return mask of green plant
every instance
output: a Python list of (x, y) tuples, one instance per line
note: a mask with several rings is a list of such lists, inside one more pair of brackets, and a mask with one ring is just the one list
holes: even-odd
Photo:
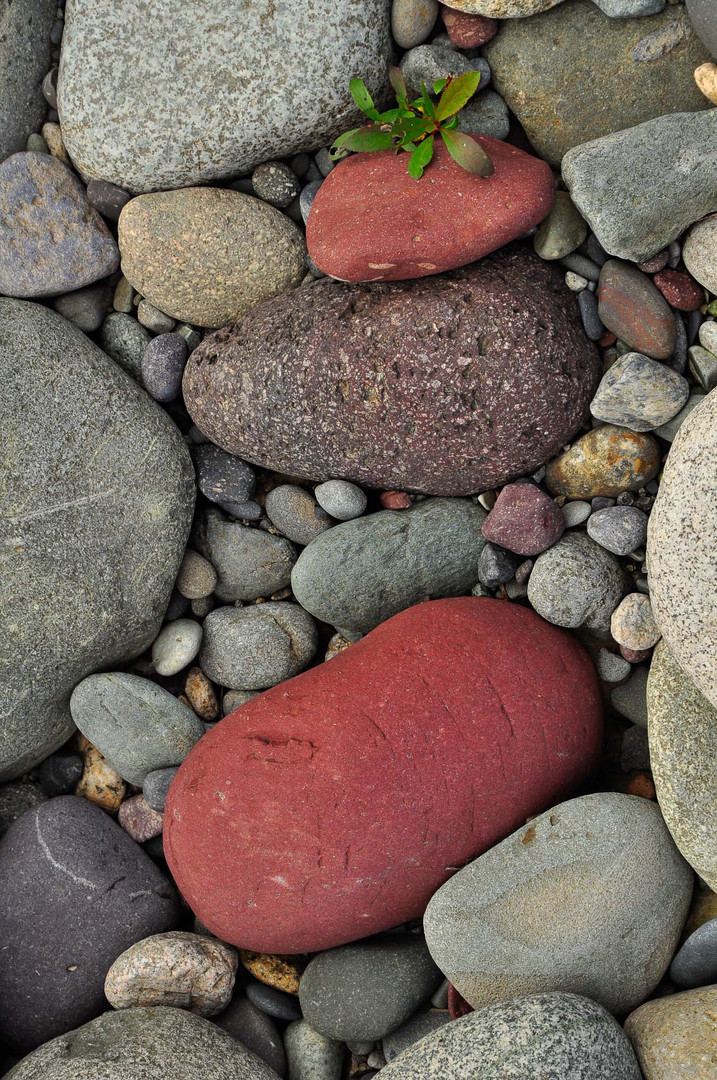
[(443, 79), (434, 83), (433, 92), (440, 97), (435, 102), (423, 83), (421, 97), (409, 103), (405, 80), (400, 69), (394, 66), (390, 72), (390, 80), (397, 99), (397, 107), (379, 114), (362, 79), (355, 78), (350, 81), (350, 91), (358, 106), (372, 122), (341, 135), (334, 143), (330, 155), (333, 161), (343, 157), (347, 151), (370, 152), (389, 149), (409, 152), (408, 173), (415, 179), (419, 179), (433, 158), (435, 136), (439, 134), (454, 160), (467, 171), (482, 176), (489, 176), (494, 170), (489, 157), (477, 141), (469, 135), (455, 130), (458, 112), (464, 107), (476, 91), (480, 81), (480, 72), (469, 72), (454, 78)]

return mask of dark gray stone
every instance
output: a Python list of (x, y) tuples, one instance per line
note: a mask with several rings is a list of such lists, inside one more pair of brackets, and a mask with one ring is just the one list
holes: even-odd
[(290, 1080), (342, 1080), (342, 1067), (345, 1051), (343, 1043), (331, 1039), (317, 1032), (304, 1020), (290, 1023), (283, 1034)]
[(61, 296), (53, 301), (53, 307), (62, 316), (72, 322), (85, 333), (90, 334), (99, 329), (107, 312), (112, 309), (113, 287), (107, 282), (100, 282), (82, 289)]
[(270, 596), (287, 586), (291, 579), (291, 571), (297, 557), (296, 550), (289, 541), (259, 529), (227, 521), (215, 513), (207, 515), (205, 555), (215, 567), (218, 577), (215, 594), (222, 601), (250, 600)]
[(296, 485), (282, 484), (268, 492), (265, 501), (265, 512), (276, 528), (292, 542), (305, 546), (328, 529), (333, 524), (328, 514), (320, 506), (312, 494), (305, 489)]
[(99, 336), (99, 343), (103, 350), (136, 381), (141, 381), (141, 369), (144, 352), (151, 340), (151, 336), (148, 330), (142, 326), (134, 316), (123, 312), (111, 312), (103, 321)]
[(162, 333), (149, 342), (143, 352), (141, 363), (141, 381), (147, 391), (154, 399), (164, 403), (175, 400), (181, 393), (182, 376), (189, 353), (187, 343), (183, 336), (177, 333)]
[(179, 913), (176, 891), (137, 844), (98, 806), (73, 796), (65, 796), (45, 802), (16, 821), (0, 843), (0, 936), (4, 946), (0, 953), (0, 996), (4, 1005), (0, 1020), (0, 1035), (11, 1047), (28, 1050), (75, 1027), (106, 1008), (103, 990), (104, 980), (110, 965), (126, 948), (145, 937), (174, 928)]
[(118, 221), (121, 211), (131, 197), (128, 192), (114, 184), (101, 180), (90, 180), (87, 186), (87, 198), (91, 205), (104, 217), (114, 222)]
[(599, 315), (597, 295), (588, 289), (583, 289), (577, 295), (577, 300), (584, 331), (589, 340), (598, 341), (606, 331)]
[(311, 616), (297, 604), (278, 601), (243, 607), (221, 607), (209, 613), (204, 622), (204, 636), (199, 658), (201, 668), (209, 678), (223, 686), (233, 689), (255, 690), (268, 688), (296, 675), (306, 667), (316, 652), (318, 637), (316, 627)]
[(622, 740), (620, 758), (620, 767), (625, 772), (630, 772), (634, 770), (650, 770), (650, 761), (648, 735), (646, 728), (634, 724), (624, 732)]
[(717, 919), (712, 919), (698, 927), (686, 940), (676, 954), (672, 962), (669, 973), (671, 979), (679, 988), (686, 989), (710, 985), (717, 981)]
[(420, 96), (422, 82), (431, 92), (435, 81), (447, 78), (451, 75), (459, 75), (472, 71), (481, 71), (479, 90), (485, 89), (491, 82), (491, 70), (487, 61), (481, 57), (470, 59), (450, 45), (439, 43), (421, 45), (407, 51), (401, 61), (401, 67), (408, 89), (409, 99)]
[(52, 754), (43, 761), (37, 771), (38, 778), (43, 789), (48, 797), (54, 797), (71, 793), (82, 775), (84, 767), (82, 759), (79, 754), (62, 750)]
[(317, 193), (323, 182), (323, 179), (310, 181), (302, 190), (300, 196), (300, 208), (303, 221), (306, 223), (312, 206)]
[(644, 512), (633, 506), (616, 506), (592, 513), (587, 523), (587, 534), (603, 548), (617, 555), (626, 555), (640, 547), (646, 542), (648, 518)]
[(29, 777), (24, 777), (0, 786), (0, 837), (4, 834), (13, 822), (29, 810), (46, 801), (47, 795), (37, 781)]
[(406, 1049), (426, 1036), (436, 1031), (452, 1020), (447, 1010), (425, 1009), (413, 1015), (410, 1019), (383, 1038), (382, 1046), (386, 1061), (390, 1062)]
[(478, 581), (487, 588), (494, 589), (510, 580), (514, 576), (515, 572), (521, 561), (520, 557), (495, 544), (486, 542), (481, 552), (478, 563)]
[(508, 108), (501, 96), (490, 89), (479, 94), (466, 105), (458, 114), (456, 130), (464, 132), (488, 135), (503, 140), (507, 137), (510, 127), (510, 116)]
[(717, 22), (715, 18), (715, 10), (713, 0), (687, 0), (687, 9), (691, 22), (700, 38), (710, 51), (713, 57), (717, 60)]
[(250, 500), (254, 492), (256, 481), (254, 472), (249, 465), (234, 455), (228, 453), (211, 443), (204, 443), (193, 452), (199, 489), (209, 500), (229, 509)]
[(15, 0), (3, 5), (0, 15), (0, 162), (12, 154), (24, 150), (29, 134), (39, 131), (46, 112), (46, 105), (41, 89), (42, 80), (50, 66), (50, 34), (57, 7), (55, 0)]
[(252, 173), (251, 180), (254, 195), (259, 198), (279, 208), (285, 208), (300, 194), (300, 186), (297, 179), (290, 166), (280, 161), (267, 161), (259, 165)]
[(286, 1075), (286, 1057), (279, 1029), (270, 1016), (260, 1010), (245, 996), (241, 994), (235, 996), (223, 1012), (212, 1018), (213, 1022), (262, 1059), (282, 1078)]
[(153, 770), (145, 776), (142, 786), (142, 794), (149, 807), (158, 812), (164, 812), (165, 804), (171, 782), (176, 774), (179, 766), (173, 766)]
[(298, 998), (294, 995), (282, 992), (274, 987), (255, 981), (250, 981), (246, 988), (247, 997), (255, 1006), (268, 1015), (281, 1020), (290, 1021), (301, 1019), (302, 1013)]

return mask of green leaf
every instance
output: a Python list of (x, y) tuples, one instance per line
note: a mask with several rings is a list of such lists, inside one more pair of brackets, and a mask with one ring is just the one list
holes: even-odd
[(393, 66), (389, 72), (389, 79), (399, 104), (403, 103), (407, 103), (407, 89), (404, 77), (400, 68)]
[(446, 130), (450, 130), (455, 129), (458, 123), (458, 119), (456, 115), (444, 121), (440, 122), (441, 129)]
[(440, 79), (434, 82), (433, 91), (436, 95), (440, 94), (447, 84), (449, 79), (445, 79)]
[(375, 107), (373, 100), (364, 83), (360, 78), (352, 78), (349, 83), (349, 87), (351, 94), (359, 108), (367, 115), (375, 120), (380, 119), (379, 114)]
[(396, 134), (401, 136), (401, 141), (407, 139), (411, 141), (415, 141), (427, 132), (432, 125), (431, 121), (423, 117), (411, 117), (413, 118), (400, 120), (396, 125)]
[(708, 304), (706, 308), (706, 312), (711, 315), (717, 316), (717, 298)]
[(333, 152), (335, 152), (338, 148), (358, 152), (373, 152), (392, 148), (392, 138), (390, 133), (380, 131), (375, 125), (371, 125), (351, 131), (342, 136), (334, 143)]
[(421, 83), (422, 96), (421, 97), (421, 103), (425, 116), (433, 120), (436, 120), (436, 108), (429, 94), (425, 84)]
[(433, 155), (434, 136), (431, 135), (418, 145), (411, 155), (408, 166), (408, 171), (411, 177), (415, 179), (420, 179), (426, 166), (430, 163)]
[(480, 82), (481, 72), (468, 72), (451, 81), (442, 94), (436, 110), (436, 117), (440, 120), (446, 119), (456, 113), (465, 106), (476, 91)]
[(358, 132), (362, 130), (362, 128), (355, 128), (343, 134), (337, 138), (331, 146), (329, 156), (331, 160), (336, 160), (341, 157), (343, 157), (346, 151), (344, 148), (346, 140), (353, 136)]
[(441, 135), (446, 146), (453, 159), (468, 172), (482, 176), (491, 175), (494, 171), (494, 167), (487, 154), (475, 139), (464, 133), (441, 129)]

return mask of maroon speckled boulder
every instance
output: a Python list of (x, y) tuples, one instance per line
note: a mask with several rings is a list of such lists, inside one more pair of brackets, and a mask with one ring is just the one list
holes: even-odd
[(316, 195), (307, 221), (306, 240), (310, 256), (322, 272), (344, 281), (383, 281), (419, 278), (464, 266), (509, 243), (547, 216), (554, 203), (554, 178), (547, 163), (509, 144), (485, 135), (474, 136), (490, 156), (495, 172), (488, 178), (469, 173), (454, 161), (440, 139), (435, 144), (433, 160), (420, 180), (411, 179), (407, 171), (408, 154), (388, 151), (356, 154), (344, 160), (329, 174)]
[(193, 352), (186, 367), (183, 388), (186, 405), (195, 423), (213, 442), (245, 460), (290, 475), (315, 480), (343, 478), (383, 489), (452, 495), (474, 493), (528, 473), (557, 453), (584, 422), (602, 370), (597, 350), (585, 337), (575, 297), (564, 284), (562, 272), (521, 243), (457, 271), (412, 282), (353, 285), (322, 279), (258, 305), (237, 324), (212, 334)]
[(601, 740), (601, 708), (597, 678), (587, 654), (576, 640), (527, 609), (501, 601), (466, 597), (422, 603), (393, 617), (333, 659), (254, 698), (225, 719), (197, 743), (177, 773), (165, 807), (165, 857), (182, 892), (201, 922), (224, 941), (262, 953), (311, 953), (363, 937), (420, 916), (432, 894), (452, 873), (583, 781), (597, 762)]
[(513, 483), (503, 488), (499, 495), (493, 508), (484, 522), (481, 530), (486, 539), (520, 555), (531, 556), (539, 554), (555, 543), (563, 534), (565, 523), (563, 512), (553, 499), (533, 483)]

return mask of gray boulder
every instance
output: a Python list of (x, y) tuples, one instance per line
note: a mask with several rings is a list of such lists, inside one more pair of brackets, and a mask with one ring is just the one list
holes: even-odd
[(3, 4), (0, 14), (0, 162), (17, 151), (25, 150), (28, 135), (39, 130), (48, 106), (41, 92), (41, 83), (50, 66), (50, 31), (54, 22), (57, 5), (56, 0), (16, 0)]
[(68, 695), (79, 680), (94, 670), (126, 661), (144, 651), (157, 635), (187, 540), (194, 500), (192, 465), (179, 431), (160, 408), (78, 329), (51, 310), (32, 303), (0, 298), (0, 378), (3, 388), (0, 423), (6, 449), (3, 456), (3, 515), (0, 527), (0, 639), (3, 643), (0, 688), (0, 779), (18, 776), (60, 746), (73, 731)]

